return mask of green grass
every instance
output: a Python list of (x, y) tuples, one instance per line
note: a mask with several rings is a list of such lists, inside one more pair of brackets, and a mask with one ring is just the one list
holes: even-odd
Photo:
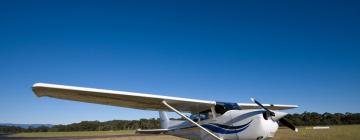
[(305, 129), (305, 127), (300, 128), (298, 133), (294, 133), (294, 132), (288, 129), (279, 129), (279, 130), (276, 135), (272, 140), (359, 140), (360, 138), (360, 125), (342, 125), (340, 126), (330, 126), (330, 129), (317, 130), (309, 129)]
[[(298, 134), (288, 129), (283, 128), (279, 129), (276, 135), (272, 140), (360, 140), (360, 125), (343, 125), (341, 126), (330, 126), (330, 129), (318, 130), (309, 129), (305, 129), (305, 127), (300, 127)], [(27, 133), (20, 133), (9, 136), (12, 137), (53, 137), (76, 136), (98, 136), (121, 135), (134, 135), (130, 137), (108, 138), (100, 138), (95, 140), (155, 140), (159, 139), (174, 140), (182, 140), (182, 139), (171, 136), (158, 135), (150, 136), (138, 136), (134, 134), (135, 130), (123, 130), (119, 131), (96, 131), (74, 132), (49, 132)]]
[(63, 137), (80, 136), (101, 136), (118, 135), (130, 135), (135, 134), (135, 130), (120, 130), (118, 131), (88, 131), (70, 132), (39, 132), (23, 133), (19, 133), (10, 135), (9, 137)]

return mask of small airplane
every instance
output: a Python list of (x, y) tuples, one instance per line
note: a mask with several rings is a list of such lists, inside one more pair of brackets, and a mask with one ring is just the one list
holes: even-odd
[[(62, 99), (84, 102), (131, 108), (147, 110), (159, 111), (161, 129), (143, 130), (139, 129), (135, 132), (142, 134), (165, 134), (190, 139), (209, 140), (207, 139), (220, 140), (262, 140), (272, 138), (275, 134), (279, 127), (278, 122), (297, 132), (298, 130), (296, 127), (284, 118), (288, 113), (273, 110), (281, 110), (297, 108), (297, 105), (262, 104), (255, 99), (251, 98), (254, 103), (237, 103), (210, 101), (164, 96), (149, 94), (109, 90), (70, 86), (41, 83), (35, 83), (32, 88), (35, 94), (39, 97), (45, 96)], [(175, 112), (186, 120), (170, 120), (165, 111), (170, 112)], [(183, 113), (191, 113), (190, 117)]]

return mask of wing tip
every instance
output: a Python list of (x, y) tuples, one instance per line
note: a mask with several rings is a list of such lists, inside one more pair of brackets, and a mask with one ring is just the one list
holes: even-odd
[(45, 86), (50, 84), (42, 83), (38, 82), (40, 83), (34, 83), (32, 87), (34, 88), (41, 87), (47, 87)]
[(288, 105), (289, 107), (289, 109), (299, 108), (299, 106), (297, 105)]
[(45, 84), (43, 83), (36, 83), (32, 85), (32, 90), (35, 94), (37, 97), (42, 97), (43, 96), (39, 90), (40, 90), (40, 88), (44, 87)]
[[(281, 105), (285, 107), (282, 109), (278, 109), (281, 110), (286, 110), (298, 108), (300, 107), (297, 105)], [(275, 104), (275, 106), (276, 106), (276, 105)]]

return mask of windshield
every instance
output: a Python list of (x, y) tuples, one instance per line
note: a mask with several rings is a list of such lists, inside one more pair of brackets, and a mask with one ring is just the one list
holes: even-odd
[(236, 103), (219, 102), (216, 102), (216, 104), (215, 109), (217, 113), (223, 114), (229, 110), (241, 110), (240, 106)]

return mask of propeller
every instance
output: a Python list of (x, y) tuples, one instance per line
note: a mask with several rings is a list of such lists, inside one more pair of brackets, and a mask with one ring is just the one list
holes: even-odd
[(298, 128), (295, 128), (297, 127), (284, 118), (280, 118), (282, 119), (279, 119), (279, 122), (291, 129), (295, 131), (296, 132), (298, 132)]
[[(259, 102), (253, 98), (251, 98), (251, 100), (266, 111), (265, 113), (266, 117), (267, 120), (270, 117), (275, 116), (275, 112), (274, 112), (270, 110), (264, 106)], [(280, 118), (279, 121), (281, 123), (291, 129), (295, 131), (296, 132), (298, 132), (298, 130), (295, 125), (294, 125), (284, 118)]]
[(267, 112), (263, 112), (265, 113), (263, 114), (265, 119), (268, 120), (270, 117), (275, 116), (275, 113), (264, 106), (259, 102), (253, 98), (251, 98), (251, 100), (266, 111)]

